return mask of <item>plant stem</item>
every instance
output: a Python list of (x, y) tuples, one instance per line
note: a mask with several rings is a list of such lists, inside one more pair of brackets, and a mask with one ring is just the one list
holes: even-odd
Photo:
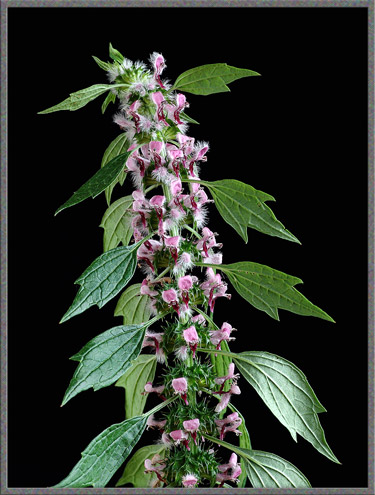
[(189, 226), (185, 224), (181, 227), (184, 228), (185, 228), (185, 229), (190, 231), (192, 233), (199, 239), (203, 238), (202, 237), (198, 232)]

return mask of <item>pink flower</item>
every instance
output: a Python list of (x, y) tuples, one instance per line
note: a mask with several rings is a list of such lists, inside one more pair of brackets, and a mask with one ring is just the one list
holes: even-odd
[(220, 412), (226, 408), (230, 400), (232, 394), (237, 395), (239, 395), (241, 392), (240, 388), (235, 384), (232, 384), (230, 390), (227, 392), (222, 394), (220, 402), (216, 405), (215, 412)]
[(228, 367), (228, 375), (221, 377), (215, 378), (215, 383), (216, 383), (223, 386), (225, 382), (229, 379), (234, 379), (235, 381), (236, 382), (239, 377), (239, 374), (234, 374), (234, 370), (235, 366), (234, 363), (230, 363)]
[(185, 95), (181, 94), (177, 94), (176, 100), (177, 106), (174, 112), (174, 119), (177, 124), (182, 124), (184, 123), (180, 121), (180, 117), (179, 116), (181, 112), (185, 107), (189, 106), (187, 102), (186, 103), (186, 99)]
[(148, 393), (156, 392), (159, 396), (164, 390), (164, 385), (158, 387), (154, 387), (152, 386), (152, 382), (147, 382), (145, 386), (144, 387), (145, 392), (142, 394)]
[(220, 433), (220, 439), (223, 440), (227, 432), (233, 432), (237, 434), (235, 435), (241, 435), (241, 433), (237, 428), (241, 425), (242, 421), (243, 420), (239, 417), (237, 412), (235, 412), (230, 414), (225, 418), (221, 420), (215, 420), (215, 422), (217, 426)]
[(166, 247), (172, 247), (177, 248), (179, 244), (180, 240), (180, 236), (167, 237), (167, 235), (164, 239), (164, 240)]
[(182, 190), (182, 184), (180, 178), (175, 178), (177, 179), (173, 179), (170, 183), (170, 188), (172, 196), (175, 196), (179, 194)]
[[(150, 459), (145, 459), (144, 463), (145, 469), (145, 474), (150, 472), (154, 472), (157, 476), (159, 481), (165, 482), (164, 478), (163, 477), (164, 475), (163, 470), (166, 466), (166, 464), (162, 463), (161, 459), (159, 454), (154, 455), (151, 461)], [(159, 464), (159, 466), (155, 465)]]
[(234, 337), (230, 337), (231, 332), (235, 330), (237, 330), (232, 328), (232, 327), (229, 323), (225, 322), (222, 325), (221, 330), (218, 330), (210, 332), (210, 340), (213, 345), (215, 345), (218, 350), (221, 349), (220, 345), (223, 340), (228, 341), (236, 339)]
[(157, 428), (161, 430), (163, 430), (165, 426), (167, 420), (158, 421), (154, 419), (154, 415), (152, 413), (152, 415), (148, 417), (146, 424), (147, 425), (147, 429), (152, 428)]
[(211, 311), (213, 311), (215, 302), (218, 297), (225, 297), (229, 299), (231, 298), (231, 294), (226, 294), (227, 286), (224, 282), (222, 282), (220, 274), (215, 274), (212, 269), (213, 268), (208, 268), (206, 272), (206, 276), (207, 280), (201, 284), (201, 287), (204, 292), (204, 295), (209, 298), (208, 303)]
[(165, 202), (165, 196), (161, 195), (156, 195), (152, 197), (149, 202), (151, 206), (153, 206), (162, 207)]
[(202, 326), (205, 326), (206, 322), (205, 318), (201, 314), (197, 314), (191, 319), (193, 323), (197, 323)]
[(196, 476), (192, 474), (186, 474), (182, 479), (182, 485), (185, 487), (194, 487), (198, 482), (198, 480)]
[(200, 340), (198, 335), (194, 326), (190, 326), (190, 327), (184, 330), (183, 332), (183, 336), (187, 344), (189, 344), (190, 349), (193, 353), (193, 358), (195, 358), (195, 354), (199, 340)]
[(162, 298), (166, 303), (170, 304), (178, 301), (178, 296), (176, 291), (174, 291), (176, 290), (172, 288), (162, 292)]
[(216, 480), (221, 483), (220, 488), (224, 483), (224, 481), (236, 481), (240, 475), (242, 471), (241, 470), (240, 464), (237, 463), (237, 454), (232, 453), (229, 460), (228, 464), (219, 465), (218, 468), (219, 472), (217, 475)]
[(179, 289), (184, 290), (189, 290), (192, 288), (193, 284), (192, 277), (188, 275), (186, 276), (180, 277), (178, 281), (178, 285)]
[(162, 72), (166, 66), (164, 57), (160, 54), (156, 52), (155, 52), (150, 56), (150, 60), (153, 66), (154, 70), (154, 78), (161, 88), (165, 89), (165, 87), (161, 81), (160, 76)]
[(149, 346), (155, 348), (155, 352), (157, 359), (157, 361), (162, 363), (165, 362), (165, 354), (163, 350), (160, 346), (164, 334), (163, 332), (157, 333), (147, 330), (145, 336), (142, 346), (142, 348)]
[(158, 92), (154, 92), (151, 96), (153, 101), (157, 106), (157, 110), (156, 114), (158, 122), (163, 122), (164, 125), (169, 126), (169, 125), (165, 119), (164, 111), (164, 107), (167, 103), (163, 95), (159, 90)]
[(158, 292), (154, 290), (151, 289), (149, 284), (149, 280), (147, 278), (143, 280), (141, 285), (140, 292), (141, 295), (146, 295), (152, 297), (157, 296), (158, 294)]
[(191, 435), (195, 444), (197, 444), (196, 440), (197, 436), (197, 430), (199, 429), (200, 423), (199, 419), (197, 417), (196, 419), (188, 420), (184, 421), (183, 424), (185, 431), (189, 432)]
[(175, 430), (170, 432), (169, 434), (177, 445), (181, 442), (184, 444), (188, 451), (189, 450), (190, 452), (190, 448), (188, 442), (188, 437), (187, 433), (180, 429), (181, 430)]
[(175, 394), (177, 394), (181, 395), (181, 396), (184, 401), (186, 405), (188, 405), (187, 396), (187, 394), (186, 394), (188, 386), (186, 378), (182, 377), (181, 378), (177, 378), (172, 380), (172, 386), (174, 390)]

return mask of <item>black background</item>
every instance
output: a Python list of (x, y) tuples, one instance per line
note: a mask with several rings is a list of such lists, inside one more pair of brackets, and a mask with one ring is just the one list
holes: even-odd
[[(73, 282), (102, 251), (102, 230), (98, 226), (106, 207), (104, 194), (53, 216), (54, 211), (98, 169), (103, 152), (120, 131), (112, 121), (113, 105), (101, 116), (101, 97), (79, 111), (36, 116), (37, 112), (64, 100), (71, 92), (106, 81), (106, 75), (91, 58), (91, 54), (107, 61), (109, 41), (130, 59), (146, 61), (153, 50), (163, 53), (168, 65), (163, 75), (173, 82), (180, 73), (198, 65), (221, 62), (258, 71), (262, 76), (232, 82), (231, 92), (204, 97), (187, 94), (190, 115), (201, 123), (190, 127), (190, 136), (209, 141), (211, 148), (200, 176), (205, 179), (237, 178), (275, 196), (278, 202), (270, 205), (280, 221), (301, 240), (302, 246), (250, 230), (247, 246), (210, 206), (210, 229), (220, 233), (225, 263), (252, 260), (302, 278), (304, 285), (296, 288), (335, 319), (337, 324), (280, 311), (280, 323), (257, 311), (232, 291), (232, 301), (218, 300), (214, 316), (217, 322), (229, 321), (238, 330), (232, 351), (263, 350), (283, 356), (302, 369), (327, 412), (319, 416), (329, 444), (343, 466), (330, 462), (300, 436), (296, 444), (251, 388), (241, 378), (242, 395), (232, 399), (245, 416), (254, 449), (274, 452), (292, 462), (307, 476), (313, 487), (367, 487), (367, 97), (367, 10), (362, 8), (118, 8), (9, 8), (9, 403), (8, 444), (9, 487), (44, 487), (54, 485), (67, 475), (88, 443), (107, 426), (123, 420), (124, 389), (112, 387), (81, 393), (62, 408), (58, 407), (77, 364), (67, 359), (96, 335), (122, 322), (113, 316), (116, 300), (100, 310), (95, 307), (59, 326), (58, 322), (77, 293)], [(156, 435), (144, 434), (141, 444), (153, 443)], [(116, 188), (114, 198), (124, 194)], [(120, 471), (108, 486), (114, 486)]]

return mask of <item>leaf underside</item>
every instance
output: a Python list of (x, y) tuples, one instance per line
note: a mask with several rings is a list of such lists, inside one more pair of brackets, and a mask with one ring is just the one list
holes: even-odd
[(293, 286), (297, 284), (302, 283), (301, 279), (287, 274), (264, 265), (252, 262), (239, 262), (234, 264), (224, 265), (202, 265), (209, 266), (222, 270), (228, 277), (231, 283), (238, 293), (253, 306), (258, 309), (265, 312), (274, 319), (279, 320), (278, 309), (286, 310), (301, 315), (318, 317), (328, 321), (335, 322), (330, 316), (312, 303), (298, 291)]
[(288, 240), (294, 242), (300, 243), (298, 239), (286, 229), (282, 223), (277, 220), (273, 212), (264, 202), (267, 201), (274, 201), (273, 197), (267, 194), (257, 190), (251, 186), (236, 180), (227, 179), (212, 182), (204, 181), (203, 184), (209, 188), (215, 202), (216, 207), (224, 220), (236, 230), (246, 243), (248, 242), (247, 228), (250, 227), (262, 233)]
[(54, 487), (105, 487), (108, 482), (117, 470), (126, 459), (141, 436), (146, 427), (147, 417), (142, 415), (126, 420), (121, 423), (112, 425), (97, 436), (82, 453), (82, 457), (67, 477)]
[(102, 192), (115, 181), (116, 181), (118, 177), (124, 170), (129, 157), (133, 151), (126, 152), (119, 155), (113, 159), (104, 167), (100, 169), (84, 184), (61, 206), (56, 210), (55, 215), (56, 215), (63, 210), (79, 203), (90, 197), (94, 198)]
[(158, 454), (162, 457), (165, 449), (164, 445), (156, 444), (143, 447), (137, 450), (127, 463), (124, 471), (121, 477), (118, 481), (115, 486), (122, 486), (126, 484), (132, 484), (135, 488), (142, 487), (150, 487), (151, 482), (155, 480), (157, 477), (155, 473), (151, 473), (145, 474), (144, 462), (147, 458), (151, 459), (154, 455)]
[(308, 441), (321, 453), (334, 462), (339, 462), (327, 444), (317, 413), (326, 412), (325, 408), (321, 405), (303, 373), (292, 363), (281, 357), (265, 352), (252, 351), (237, 354), (234, 361), (242, 375), (254, 388), (271, 411), (288, 430), (296, 442), (297, 440), (297, 433)]
[(177, 78), (172, 88), (172, 89), (199, 95), (207, 95), (222, 92), (226, 92), (230, 91), (227, 85), (228, 84), (238, 79), (246, 77), (259, 75), (257, 72), (246, 69), (242, 69), (229, 66), (225, 63), (219, 63), (215, 64), (209, 64), (197, 67), (184, 72)]
[(117, 305), (115, 309), (114, 316), (123, 316), (123, 325), (130, 324), (138, 324), (147, 321), (151, 315), (151, 310), (149, 302), (149, 297), (146, 295), (141, 295), (140, 292), (141, 284), (133, 284), (126, 289), (119, 298)]
[(71, 306), (62, 318), (60, 324), (72, 317), (81, 313), (90, 307), (96, 305), (100, 308), (114, 297), (125, 287), (132, 277), (136, 268), (136, 253), (140, 243), (129, 246), (124, 246), (113, 249), (99, 256), (74, 283), (81, 284), (78, 292)]
[(78, 353), (70, 358), (80, 363), (77, 368), (66, 392), (63, 400), (62, 405), (66, 404), (69, 400), (79, 393), (92, 387), (96, 391), (113, 383), (132, 366), (132, 361), (136, 360), (141, 351), (146, 327), (144, 323), (140, 325), (123, 325), (114, 327), (99, 335), (90, 341)]
[(103, 240), (103, 251), (106, 252), (117, 247), (121, 243), (126, 247), (129, 243), (133, 234), (131, 224), (131, 218), (130, 210), (133, 200), (132, 196), (126, 196), (119, 199), (109, 206), (103, 216), (100, 226), (104, 229)]

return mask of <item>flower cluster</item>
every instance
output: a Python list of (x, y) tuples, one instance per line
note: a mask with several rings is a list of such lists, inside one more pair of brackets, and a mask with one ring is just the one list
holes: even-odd
[[(217, 235), (206, 226), (208, 197), (199, 179), (200, 166), (207, 161), (208, 143), (196, 141), (186, 134), (189, 120), (184, 111), (189, 105), (184, 95), (173, 91), (169, 83), (161, 78), (166, 65), (162, 54), (154, 53), (150, 56), (151, 69), (139, 62), (134, 63), (127, 59), (112, 64), (108, 73), (109, 80), (123, 86), (113, 89), (120, 102), (119, 112), (114, 116), (114, 120), (126, 134), (131, 155), (126, 164), (135, 188), (130, 211), (134, 242), (143, 241), (137, 251), (137, 259), (145, 277), (141, 284), (140, 295), (146, 297), (152, 314), (164, 314), (164, 327), (159, 331), (146, 330), (143, 346), (146, 352), (154, 352), (159, 363), (166, 365), (161, 378), (144, 384), (144, 394), (155, 393), (162, 400), (176, 397), (159, 419), (153, 415), (148, 418), (147, 427), (159, 431), (164, 453), (145, 460), (145, 473), (155, 473), (153, 486), (186, 487), (223, 485), (226, 481), (237, 482), (241, 469), (233, 452), (227, 464), (220, 464), (211, 443), (205, 439), (205, 435), (213, 435), (222, 440), (231, 433), (240, 434), (241, 419), (236, 412), (223, 416), (232, 395), (240, 394), (233, 362), (229, 364), (227, 375), (217, 377), (208, 354), (199, 353), (200, 348), (220, 351), (222, 342), (233, 340), (231, 325), (226, 321), (220, 327), (213, 327), (211, 318), (206, 314), (208, 308), (213, 315), (216, 300), (221, 297), (230, 299), (225, 281), (211, 266), (222, 264), (221, 243), (216, 242)], [(200, 281), (198, 266), (203, 263), (207, 265), (204, 279)]]

